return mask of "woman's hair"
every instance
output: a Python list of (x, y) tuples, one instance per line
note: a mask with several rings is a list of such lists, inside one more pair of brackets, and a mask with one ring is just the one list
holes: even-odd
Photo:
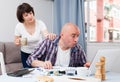
[(33, 7), (32, 7), (27, 3), (23, 3), (17, 7), (17, 13), (16, 11), (17, 18), (19, 21), (19, 22), (23, 23), (24, 22), (23, 15), (24, 13), (28, 13), (32, 11), (32, 12), (34, 16), (34, 12)]

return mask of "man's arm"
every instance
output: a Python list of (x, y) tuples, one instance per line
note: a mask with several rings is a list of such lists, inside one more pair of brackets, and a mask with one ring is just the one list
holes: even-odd
[[(42, 61), (46, 59), (44, 58), (47, 56), (45, 56), (47, 48), (47, 41), (48, 43), (47, 39), (42, 42), (43, 43), (40, 42), (37, 47), (36, 47), (32, 53), (28, 58), (26, 62), (27, 62), (27, 64), (32, 66), (33, 67), (43, 67), (48, 69), (52, 68), (52, 65), (50, 61)], [(43, 58), (43, 56), (44, 56), (44, 57)], [(39, 59), (41, 60), (38, 60)]]
[(80, 43), (79, 46), (80, 51), (81, 49), (83, 61), (85, 62), (83, 66), (85, 67), (89, 67), (90, 66), (90, 62), (87, 61), (87, 58), (85, 53), (83, 49), (82, 50)]
[(89, 67), (90, 66), (90, 62), (87, 61), (87, 58), (85, 53), (83, 49), (82, 49), (80, 44), (77, 44), (77, 48), (79, 49), (80, 57), (82, 59), (80, 59), (83, 64), (84, 67)]

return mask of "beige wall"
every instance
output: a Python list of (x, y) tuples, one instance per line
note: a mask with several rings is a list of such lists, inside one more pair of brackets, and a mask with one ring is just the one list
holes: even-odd
[(1, 0), (0, 3), (0, 41), (4, 41), (5, 42), (9, 41), (13, 41), (14, 37), (14, 29), (18, 21), (16, 17), (16, 9), (18, 5), (24, 2), (26, 2), (30, 4), (34, 7), (35, 13), (36, 18), (39, 19), (43, 20), (46, 24), (49, 31), (52, 31), (53, 17), (52, 18), (53, 14), (53, 7), (52, 9), (53, 5), (53, 1), (49, 0)]

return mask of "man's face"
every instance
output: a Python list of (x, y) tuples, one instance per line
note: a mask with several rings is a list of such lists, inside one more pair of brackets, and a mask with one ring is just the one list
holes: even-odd
[(78, 41), (78, 39), (80, 32), (78, 28), (72, 28), (68, 30), (63, 34), (62, 39), (63, 37), (63, 41), (66, 46), (67, 47), (71, 48), (71, 47), (75, 46), (75, 45)]

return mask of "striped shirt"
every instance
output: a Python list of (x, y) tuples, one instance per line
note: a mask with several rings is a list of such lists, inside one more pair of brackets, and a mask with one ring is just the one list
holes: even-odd
[[(59, 35), (58, 37), (57, 37), (53, 40), (46, 39), (40, 43), (38, 45), (34, 50), (30, 56), (28, 57), (27, 61), (26, 61), (28, 65), (31, 65), (32, 61), (35, 60), (47, 61), (51, 61), (51, 62), (54, 67), (57, 57), (58, 48), (58, 44), (60, 37)], [(77, 43), (74, 47), (71, 48), (70, 53), (70, 58), (69, 67), (77, 67), (84, 66), (84, 65), (86, 62), (86, 57), (85, 53), (82, 49), (80, 45), (80, 44)]]

